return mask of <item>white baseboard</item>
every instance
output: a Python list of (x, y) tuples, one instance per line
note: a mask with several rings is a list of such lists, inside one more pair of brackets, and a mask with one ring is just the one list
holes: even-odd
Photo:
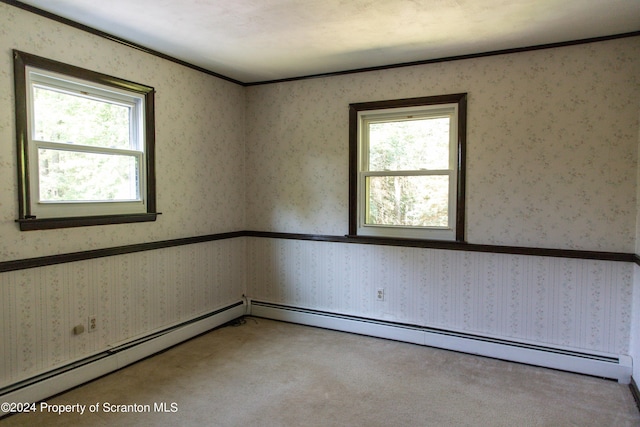
[(0, 402), (37, 402), (107, 374), (249, 313), (254, 316), (388, 339), (435, 347), (555, 369), (607, 378), (615, 379), (624, 384), (630, 384), (632, 368), (631, 357), (624, 355), (603, 356), (528, 345), (434, 330), (428, 328), (360, 318), (256, 301), (248, 301), (249, 307), (240, 302), (161, 332), (130, 342), (48, 373), (4, 389), (9, 391), (0, 394)]
[(335, 314), (257, 301), (250, 301), (250, 314), (254, 316), (353, 333), (423, 345), (548, 368), (618, 380), (619, 384), (630, 384), (632, 369), (632, 361), (630, 356), (622, 355), (610, 355), (606, 356), (573, 351), (496, 339), (437, 330), (428, 328)]
[(246, 310), (246, 305), (242, 301), (199, 317), (166, 330), (136, 340), (56, 370), (22, 382), (5, 393), (0, 395), (0, 402), (37, 402), (87, 382), (131, 364), (212, 329), (244, 315)]

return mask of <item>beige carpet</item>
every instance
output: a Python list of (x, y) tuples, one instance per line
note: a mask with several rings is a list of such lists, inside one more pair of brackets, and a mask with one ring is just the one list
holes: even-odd
[[(197, 426), (204, 425), (229, 426), (640, 426), (640, 413), (627, 386), (612, 381), (511, 363), (403, 343), (249, 317), (243, 325), (221, 328), (175, 347), (165, 352), (49, 400), (50, 405), (86, 405), (85, 414), (19, 414), (0, 420), (0, 427), (20, 425), (151, 426)], [(116, 405), (141, 405), (137, 413), (106, 412), (106, 408), (119, 409)], [(166, 412), (156, 412), (154, 406), (166, 403)], [(89, 414), (89, 406), (97, 404), (99, 411)]]

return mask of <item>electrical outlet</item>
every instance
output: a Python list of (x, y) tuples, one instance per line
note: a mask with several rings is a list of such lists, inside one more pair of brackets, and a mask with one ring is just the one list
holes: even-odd
[(384, 288), (378, 288), (376, 294), (376, 299), (379, 301), (384, 301), (385, 293), (385, 292)]
[(96, 331), (97, 327), (97, 320), (95, 315), (91, 315), (93, 316), (89, 316), (88, 321), (88, 332), (92, 332)]

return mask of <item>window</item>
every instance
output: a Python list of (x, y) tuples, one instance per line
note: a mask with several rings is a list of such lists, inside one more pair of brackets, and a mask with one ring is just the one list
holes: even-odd
[(464, 168), (466, 129), (466, 93), (432, 97), (350, 104), (350, 235), (395, 238), (464, 241)]
[(21, 52), (14, 51), (17, 138), (19, 162), (19, 223), (22, 230), (55, 228), (155, 220), (154, 139), (154, 89), (149, 87)]

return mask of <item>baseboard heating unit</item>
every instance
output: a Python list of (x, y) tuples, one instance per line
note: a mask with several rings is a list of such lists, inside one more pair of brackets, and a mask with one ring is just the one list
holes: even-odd
[(37, 402), (124, 367), (233, 320), (243, 316), (247, 308), (245, 302), (240, 301), (231, 305), (211, 312), (190, 320), (113, 347), (99, 353), (67, 365), (0, 389), (0, 402)]
[(632, 358), (625, 355), (609, 355), (584, 353), (570, 350), (485, 337), (430, 328), (362, 318), (252, 300), (249, 303), (249, 313), (253, 316), (347, 332), (428, 346), (554, 369), (612, 379), (624, 384), (630, 384), (632, 370)]

